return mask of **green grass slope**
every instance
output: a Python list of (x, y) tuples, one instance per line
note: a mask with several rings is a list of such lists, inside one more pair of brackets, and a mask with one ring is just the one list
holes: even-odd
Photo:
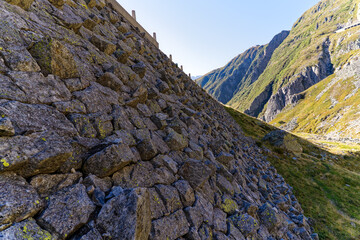
[(272, 146), (268, 141), (264, 141), (263, 137), (270, 132), (278, 130), (277, 128), (230, 108), (226, 108), (242, 128), (247, 135), (255, 139), (258, 146), (262, 147), (267, 155), (270, 162), (293, 188), (295, 193), (305, 212), (305, 215), (311, 217), (314, 221), (315, 230), (319, 235), (321, 239), (337, 239), (341, 240), (352, 239), (360, 239), (360, 165), (359, 156), (344, 156), (332, 154), (314, 144), (303, 139), (287, 133), (283, 146)]
[[(351, 53), (354, 44), (357, 40), (352, 33), (356, 33), (360, 27), (356, 27), (346, 31), (347, 35), (344, 33), (334, 33), (338, 28), (357, 21), (358, 8), (359, 0), (323, 0), (306, 12), (303, 15), (294, 25), (289, 35), (279, 47), (275, 51), (267, 67), (261, 76), (252, 84), (244, 88), (235, 95), (227, 104), (232, 107), (241, 111), (248, 109), (253, 101), (271, 84), (272, 89), (272, 93), (276, 93), (280, 88), (285, 86), (294, 79), (297, 75), (302, 73), (305, 69), (321, 65), (322, 58), (321, 54), (324, 50), (323, 46), (325, 42), (328, 43), (331, 57), (331, 62), (336, 70), (347, 60)], [(263, 114), (267, 106), (263, 106)]]
[(315, 85), (302, 94), (303, 98), (296, 106), (289, 106), (282, 111), (271, 123), (277, 127), (287, 128), (297, 134), (310, 134), (315, 135), (324, 140), (335, 140), (339, 142), (347, 143), (352, 142), (360, 147), (360, 123), (359, 119), (360, 115), (360, 63), (359, 56), (353, 52), (354, 56), (347, 59), (347, 64), (341, 70)]

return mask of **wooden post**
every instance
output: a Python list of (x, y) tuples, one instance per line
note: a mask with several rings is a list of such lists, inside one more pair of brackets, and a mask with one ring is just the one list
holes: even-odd
[(135, 10), (132, 10), (132, 16), (136, 21), (136, 14)]

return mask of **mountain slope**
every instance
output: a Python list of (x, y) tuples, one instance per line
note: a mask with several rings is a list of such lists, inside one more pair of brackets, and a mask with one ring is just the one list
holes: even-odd
[[(360, 144), (360, 128), (358, 119), (360, 111), (359, 106), (360, 102), (359, 89), (360, 88), (359, 77), (360, 58), (359, 26), (350, 24), (355, 21), (350, 21), (347, 25), (351, 27), (335, 32), (328, 37), (330, 42), (329, 51), (334, 66), (335, 72), (325, 79), (305, 91), (298, 94), (299, 103), (287, 105), (282, 112), (275, 117), (271, 122), (275, 125), (302, 135), (309, 134), (308, 137), (325, 142), (327, 141), (338, 142), (339, 145), (354, 145), (356, 150), (356, 144)], [(350, 8), (354, 11), (351, 16), (359, 15), (358, 8)]]
[(269, 163), (267, 157), (253, 139), (246, 137), (240, 127), (219, 103), (198, 86), (142, 33), (117, 11), (115, 1), (49, 0), (0, 0), (0, 161), (0, 238), (6, 240), (35, 239), (79, 239), (83, 240), (124, 239), (144, 240), (207, 239), (318, 239), (291, 188)]
[[(254, 138), (259, 146), (265, 146), (273, 151), (268, 152), (268, 159), (294, 188), (304, 209), (306, 215), (312, 218), (314, 222), (314, 226), (321, 239), (359, 239), (360, 235), (360, 209), (357, 207), (360, 203), (360, 169), (359, 154), (351, 156), (345, 155), (346, 156), (332, 154), (307, 141), (288, 133), (282, 135), (277, 128), (229, 108), (227, 110), (237, 121), (247, 135)], [(272, 141), (267, 140), (263, 137), (273, 135)], [(282, 144), (276, 144), (282, 140)]]
[[(360, 108), (360, 99), (359, 95), (360, 83), (360, 73), (359, 69), (360, 63), (358, 50), (355, 50), (344, 66), (334, 74), (317, 84), (301, 94), (302, 100), (295, 106), (289, 106), (282, 111), (272, 122), (274, 125), (285, 128), (296, 133), (305, 133), (314, 134), (323, 139), (327, 139), (336, 140), (340, 142), (349, 142), (360, 143), (360, 124), (359, 120)], [(358, 32), (356, 35), (360, 37)]]
[[(251, 105), (255, 105), (263, 110), (259, 116), (268, 121), (272, 120), (286, 105), (295, 103), (299, 100), (296, 95), (301, 92), (330, 75), (335, 70), (337, 66), (333, 64), (339, 62), (339, 57), (336, 52), (331, 52), (339, 39), (335, 30), (349, 22), (353, 22), (357, 21), (357, 12), (358, 8), (357, 1), (325, 0), (327, 1), (321, 1), (315, 6), (306, 12), (294, 25), (289, 36), (279, 47), (274, 53), (268, 67), (251, 88), (246, 89), (232, 100), (229, 104), (234, 107), (241, 110), (251, 109)], [(255, 101), (257, 97), (269, 91), (272, 91), (267, 100), (260, 105)]]
[(232, 99), (233, 96), (242, 89), (247, 87), (253, 83), (264, 71), (274, 51), (288, 35), (289, 31), (283, 31), (274, 37), (269, 44), (266, 45), (253, 47), (231, 60), (227, 65), (219, 69), (212, 71), (196, 81), (203, 88), (217, 100), (225, 104)]
[[(270, 123), (286, 106), (297, 103), (302, 96), (297, 95), (336, 72), (344, 65), (349, 57), (355, 53), (359, 48), (357, 37), (358, 26), (359, 0), (353, 0), (349, 1), (341, 0), (322, 0), (317, 4), (306, 12), (301, 17), (294, 25), (289, 35), (275, 50), (266, 68), (260, 76), (250, 85), (242, 86), (234, 95), (230, 95), (231, 99), (226, 103), (231, 107), (244, 112), (252, 116), (259, 117)], [(349, 26), (355, 26), (345, 31), (336, 31)], [(218, 83), (222, 84), (223, 79), (219, 79)]]

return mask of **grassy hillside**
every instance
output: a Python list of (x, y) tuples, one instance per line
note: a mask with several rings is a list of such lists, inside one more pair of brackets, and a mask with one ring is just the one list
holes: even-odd
[(348, 58), (352, 51), (350, 46), (356, 39), (348, 32), (355, 33), (360, 29), (359, 27), (353, 28), (346, 33), (335, 33), (336, 29), (349, 23), (357, 21), (358, 4), (360, 0), (323, 0), (304, 14), (294, 25), (289, 35), (285, 40), (275, 51), (264, 73), (250, 86), (243, 89), (236, 94), (228, 104), (232, 107), (241, 111), (247, 110), (256, 97), (264, 91), (268, 85), (272, 84), (272, 92), (275, 93), (279, 88), (283, 87), (306, 68), (318, 65), (321, 60), (321, 55), (324, 42), (328, 42), (331, 59), (335, 69), (342, 65)]
[(336, 140), (340, 142), (348, 142), (352, 139), (354, 143), (358, 142), (360, 145), (360, 100), (359, 93), (360, 87), (359, 68), (360, 62), (357, 56), (348, 59), (348, 64), (340, 71), (315, 85), (303, 93), (303, 98), (296, 106), (289, 106), (272, 121), (271, 123), (279, 127), (286, 127), (291, 122), (294, 124), (290, 130), (297, 134), (313, 134), (320, 135), (323, 140), (330, 139)]
[(238, 89), (242, 89), (244, 85), (250, 85), (250, 81), (246, 75), (253, 61), (257, 59), (264, 54), (265, 46), (256, 46), (247, 50), (233, 59), (227, 64), (223, 67), (215, 70), (205, 75), (196, 81), (203, 88), (216, 99), (223, 103), (228, 102)]
[(268, 141), (264, 141), (263, 137), (270, 132), (278, 129), (254, 118), (248, 116), (230, 108), (226, 108), (243, 129), (246, 134), (256, 140), (257, 145), (265, 149), (270, 149), (273, 151), (264, 151), (268, 156), (268, 160), (276, 167), (278, 171), (292, 187), (305, 212), (305, 215), (310, 217), (314, 220), (316, 233), (319, 233), (320, 239), (360, 239), (360, 234), (360, 155), (346, 156), (332, 154), (312, 143), (298, 137), (288, 134), (285, 138), (292, 144), (278, 147), (272, 145)]

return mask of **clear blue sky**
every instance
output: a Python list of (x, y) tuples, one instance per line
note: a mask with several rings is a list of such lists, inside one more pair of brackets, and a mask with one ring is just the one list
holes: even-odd
[(150, 34), (156, 31), (160, 49), (167, 55), (172, 54), (174, 62), (184, 66), (184, 71), (193, 75), (202, 75), (216, 68), (223, 66), (234, 57), (250, 47), (267, 43), (278, 33), (283, 30), (290, 30), (294, 22), (307, 10), (318, 2), (317, 0), (202, 0), (117, 0), (127, 11), (136, 10), (137, 20)]

